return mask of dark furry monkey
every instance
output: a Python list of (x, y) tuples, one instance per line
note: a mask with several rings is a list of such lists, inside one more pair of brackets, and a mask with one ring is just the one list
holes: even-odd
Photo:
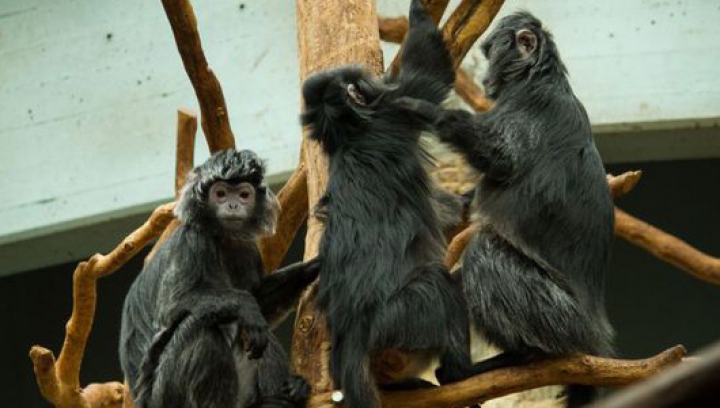
[(434, 105), (443, 101), (452, 87), (454, 76), (451, 60), (440, 33), (419, 0), (411, 3), (408, 34), (402, 58), (402, 66), (397, 78), (377, 78), (360, 67), (345, 67), (319, 73), (308, 79), (303, 86), (305, 107), (301, 122), (311, 130), (310, 137), (319, 142), (329, 158), (329, 182), (317, 210), (325, 226), (320, 248), (321, 267), (318, 306), (326, 315), (332, 341), (331, 372), (335, 387), (343, 389), (346, 408), (379, 408), (378, 391), (369, 366), (371, 355), (386, 348), (440, 355), (441, 364), (437, 375), (442, 383), (461, 379), (470, 367), (467, 317), (460, 290), (442, 264), (445, 242), (431, 199), (430, 182), (425, 167), (429, 156), (418, 144), (420, 132), (428, 126), (418, 115), (396, 104), (397, 99), (406, 96), (420, 98)]
[(280, 319), (291, 309), (303, 289), (316, 278), (320, 268), (317, 261), (292, 265), (271, 275), (265, 276), (257, 245), (258, 235), (273, 233), (279, 208), (275, 195), (263, 184), (264, 164), (253, 152), (229, 150), (216, 153), (207, 162), (193, 170), (183, 190), (175, 211), (181, 224), (160, 248), (134, 282), (126, 298), (122, 318), (120, 349), (121, 364), (138, 408), (243, 408), (247, 407), (280, 408), (304, 407), (310, 389), (303, 379), (290, 374), (287, 357), (267, 325)]
[[(608, 356), (613, 354), (613, 331), (607, 317), (604, 302), (605, 270), (613, 237), (614, 209), (601, 158), (596, 148), (586, 111), (569, 86), (566, 69), (560, 58), (552, 37), (532, 14), (521, 12), (503, 18), (482, 45), (482, 51), (490, 62), (484, 84), (487, 96), (496, 102), (493, 110), (475, 115), (459, 110), (443, 110), (422, 100), (403, 100), (404, 105), (433, 123), (440, 139), (462, 154), (483, 176), (476, 189), (474, 214), (482, 226), (465, 253), (461, 272), (464, 289), (474, 326), (506, 353), (480, 363), (477, 372), (520, 363), (545, 355), (580, 353)], [(594, 388), (573, 385), (568, 388), (568, 403), (573, 407), (585, 404), (594, 397)]]

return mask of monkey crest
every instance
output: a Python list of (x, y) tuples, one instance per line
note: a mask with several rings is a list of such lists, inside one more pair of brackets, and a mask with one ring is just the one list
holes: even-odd
[(280, 208), (276, 197), (264, 183), (265, 163), (253, 151), (229, 149), (215, 153), (203, 164), (192, 170), (183, 188), (174, 213), (181, 222), (191, 227), (202, 228), (211, 228), (220, 235), (224, 234), (237, 238), (253, 240), (259, 235), (274, 235), (278, 215)]

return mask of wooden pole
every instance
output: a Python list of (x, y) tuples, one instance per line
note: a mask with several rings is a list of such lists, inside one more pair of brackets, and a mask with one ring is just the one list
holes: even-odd
[[(313, 73), (346, 64), (361, 64), (377, 74), (381, 74), (383, 66), (378, 27), (378, 18), (373, 0), (296, 0), (300, 79), (301, 83)], [(295, 371), (307, 379), (315, 393), (330, 391), (332, 387), (328, 371), (328, 337), (323, 317), (316, 312), (314, 305), (314, 291), (311, 287), (299, 304), (292, 345), (292, 361)], [(305, 137), (303, 141), (307, 174), (309, 209), (313, 209), (325, 189), (327, 181), (327, 162), (318, 145)], [(316, 256), (322, 231), (320, 224), (311, 212), (308, 217), (305, 258)]]

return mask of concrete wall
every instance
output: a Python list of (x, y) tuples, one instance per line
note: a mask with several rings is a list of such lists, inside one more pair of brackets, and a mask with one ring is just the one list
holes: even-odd
[[(174, 162), (175, 109), (180, 106), (196, 107), (195, 97), (176, 50), (160, 1), (4, 0), (0, 4), (0, 268), (0, 275), (74, 259), (108, 248), (121, 233), (133, 229), (127, 218), (147, 211), (155, 205), (171, 199)], [(524, 7), (536, 13), (554, 33), (578, 94), (586, 104), (607, 161), (719, 157), (720, 80), (716, 73), (720, 60), (720, 4), (713, 0), (662, 1), (616, 0), (601, 2), (508, 0), (502, 14)], [(269, 160), (273, 180), (280, 180), (296, 166), (299, 151), (298, 80), (294, 4), (291, 0), (215, 1), (194, 2), (207, 57), (223, 85), (232, 124), (242, 147), (254, 149)], [(407, 0), (378, 1), (379, 13), (392, 16), (406, 14)], [(483, 64), (476, 51), (465, 62), (478, 75)], [(100, 236), (91, 232), (99, 222), (117, 225)], [(200, 136), (196, 159), (203, 160), (207, 153)], [(386, 47), (388, 61), (396, 47)]]

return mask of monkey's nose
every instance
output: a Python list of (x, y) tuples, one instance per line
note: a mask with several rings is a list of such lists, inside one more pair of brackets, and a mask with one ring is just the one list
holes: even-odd
[(233, 211), (235, 211), (239, 209), (240, 208), (240, 204), (235, 202), (229, 202), (228, 204), (228, 208)]

